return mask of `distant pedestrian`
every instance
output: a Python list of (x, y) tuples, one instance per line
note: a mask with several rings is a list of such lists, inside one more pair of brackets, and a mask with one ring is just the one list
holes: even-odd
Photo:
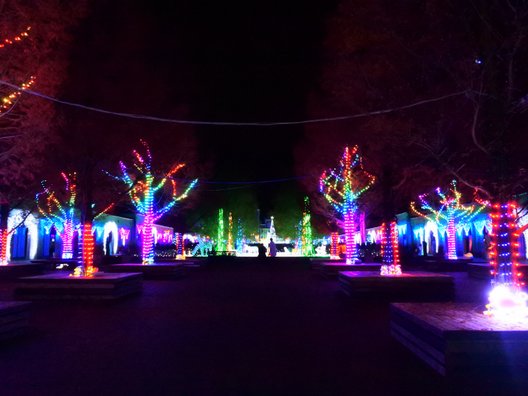
[(270, 257), (276, 257), (277, 253), (277, 249), (275, 244), (272, 237), (271, 239), (270, 237), (269, 247), (269, 251)]
[(263, 244), (259, 243), (258, 246), (258, 258), (265, 258), (266, 256), (267, 249), (266, 248)]

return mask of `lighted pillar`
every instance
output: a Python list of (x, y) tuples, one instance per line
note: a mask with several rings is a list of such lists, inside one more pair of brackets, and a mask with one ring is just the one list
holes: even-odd
[(346, 264), (353, 264), (358, 261), (356, 244), (355, 241), (355, 216), (356, 208), (353, 201), (348, 198), (345, 203), (344, 212), (345, 243), (346, 247)]
[(93, 265), (94, 255), (94, 240), (92, 230), (92, 223), (85, 223), (82, 227), (82, 261), (84, 273), (86, 275), (92, 274), (94, 269)]
[(234, 250), (233, 243), (233, 221), (232, 212), (229, 212), (228, 221), (228, 229), (227, 246), (227, 250), (230, 251)]
[(380, 271), (381, 275), (401, 275), (401, 270), (399, 252), (398, 230), (396, 221), (382, 224), (381, 248), (382, 258), (383, 264)]
[(331, 232), (331, 246), (330, 253), (331, 259), (339, 259), (338, 249), (338, 245), (339, 237), (337, 232), (333, 232), (332, 234)]
[(72, 219), (67, 219), (64, 224), (64, 229), (62, 235), (61, 234), (62, 240), (62, 259), (69, 259), (73, 258), (73, 245), (74, 229)]
[(447, 218), (447, 258), (451, 260), (457, 260), (456, 247), (456, 232), (454, 212), (452, 209), (448, 209)]
[(175, 240), (176, 249), (177, 257), (181, 258), (184, 254), (184, 249), (183, 234), (181, 233), (176, 233)]
[(0, 229), (0, 265), (6, 265), (8, 264), (7, 257), (7, 249), (8, 233), (7, 229)]
[(153, 237), (154, 215), (154, 195), (152, 189), (153, 176), (149, 173), (146, 177), (144, 206), (145, 210), (145, 214), (143, 222), (142, 235), (142, 264), (147, 265), (154, 263), (154, 241)]

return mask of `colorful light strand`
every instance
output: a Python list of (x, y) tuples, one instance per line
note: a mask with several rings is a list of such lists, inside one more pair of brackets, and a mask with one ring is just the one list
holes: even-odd
[[(117, 178), (126, 184), (129, 196), (137, 211), (144, 216), (142, 234), (142, 263), (146, 265), (154, 263), (154, 242), (153, 231), (154, 223), (175, 206), (180, 201), (186, 198), (188, 194), (197, 183), (197, 178), (192, 181), (182, 194), (178, 195), (175, 180), (171, 177), (186, 165), (182, 163), (174, 165), (156, 184), (152, 168), (152, 157), (149, 147), (145, 141), (141, 140), (146, 156), (141, 155), (137, 150), (133, 150), (134, 159), (133, 166), (135, 170), (136, 181), (132, 180), (131, 173), (124, 163), (120, 161), (120, 167), (122, 176)], [(162, 191), (168, 180), (171, 186), (171, 194), (167, 203), (157, 210), (154, 203), (156, 193)]]
[(77, 190), (76, 173), (67, 174), (61, 171), (61, 176), (64, 180), (65, 184), (66, 198), (63, 203), (57, 198), (57, 194), (46, 185), (46, 181), (42, 181), (43, 191), (37, 193), (35, 198), (38, 211), (41, 215), (54, 225), (55, 229), (58, 231), (62, 241), (62, 253), (61, 258), (65, 259), (69, 259), (73, 258), (73, 243), (74, 231), (76, 224), (76, 204)]
[(28, 89), (34, 84), (35, 80), (35, 76), (31, 76), (27, 81), (21, 84), (19, 88), (15, 91), (10, 92), (9, 94), (5, 96), (0, 99), (0, 114), (4, 113), (8, 110), (13, 107), (17, 99), (19, 98), (23, 91)]
[(29, 33), (31, 29), (31, 26), (28, 26), (27, 28), (20, 33), (15, 36), (11, 38), (6, 38), (1, 41), (0, 42), (0, 48), (3, 48), (21, 41), (29, 36)]
[(304, 197), (304, 209), (302, 217), (301, 241), (302, 251), (302, 256), (309, 256), (313, 255), (313, 241), (311, 223), (310, 203), (308, 197)]
[(346, 146), (338, 168), (327, 170), (322, 173), (320, 180), (320, 191), (324, 194), (325, 198), (337, 212), (341, 214), (344, 220), (346, 251), (346, 264), (352, 264), (359, 261), (355, 242), (356, 224), (355, 220), (357, 209), (357, 201), (361, 195), (367, 191), (372, 186), (375, 181), (375, 177), (363, 169), (362, 160), (360, 155), (358, 146), (354, 146), (351, 150)]
[(427, 200), (427, 194), (423, 194), (419, 196), (421, 210), (418, 210), (415, 202), (411, 202), (410, 208), (412, 212), (430, 221), (435, 223), (442, 228), (446, 228), (447, 236), (447, 258), (453, 260), (457, 260), (456, 247), (456, 231), (461, 229), (472, 221), (487, 205), (483, 202), (477, 201), (475, 204), (465, 205), (461, 203), (462, 194), (457, 189), (456, 184), (456, 180), (452, 180), (450, 189), (445, 193), (438, 187), (435, 191), (439, 199), (439, 204), (435, 206)]

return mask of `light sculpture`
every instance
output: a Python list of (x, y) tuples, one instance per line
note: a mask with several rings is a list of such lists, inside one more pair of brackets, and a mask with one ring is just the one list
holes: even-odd
[(362, 160), (360, 155), (358, 145), (351, 148), (346, 146), (338, 167), (333, 169), (325, 170), (320, 178), (320, 190), (324, 195), (326, 199), (339, 214), (343, 217), (345, 232), (346, 256), (346, 264), (352, 264), (358, 261), (356, 245), (354, 239), (356, 231), (356, 224), (355, 220), (358, 207), (358, 199), (372, 186), (375, 181), (375, 177), (363, 169)]
[[(181, 163), (175, 165), (157, 181), (152, 168), (152, 157), (149, 147), (145, 141), (141, 140), (146, 155), (140, 154), (137, 150), (133, 150), (134, 160), (133, 165), (134, 169), (132, 170), (125, 165), (123, 161), (119, 162), (122, 175), (118, 179), (125, 183), (130, 198), (138, 213), (144, 216), (142, 232), (142, 263), (146, 265), (153, 264), (154, 260), (154, 240), (153, 233), (154, 223), (175, 206), (180, 201), (186, 198), (197, 182), (197, 178), (193, 180), (181, 194), (177, 193), (176, 181), (171, 177), (186, 165)], [(164, 198), (155, 199), (157, 193), (161, 194), (168, 181), (170, 188), (170, 195), (166, 200), (167, 202), (156, 209), (157, 203)]]

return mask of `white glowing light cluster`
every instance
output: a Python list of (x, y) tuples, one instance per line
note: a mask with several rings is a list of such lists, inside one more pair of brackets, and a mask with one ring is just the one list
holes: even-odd
[(512, 286), (502, 284), (498, 284), (489, 294), (489, 302), (486, 306), (487, 309), (484, 314), (503, 320), (518, 320), (528, 317), (528, 308), (527, 304), (528, 298), (528, 294)]
[(397, 276), (402, 275), (401, 265), (382, 265), (380, 271), (380, 275), (383, 276), (388, 276), (392, 275)]

